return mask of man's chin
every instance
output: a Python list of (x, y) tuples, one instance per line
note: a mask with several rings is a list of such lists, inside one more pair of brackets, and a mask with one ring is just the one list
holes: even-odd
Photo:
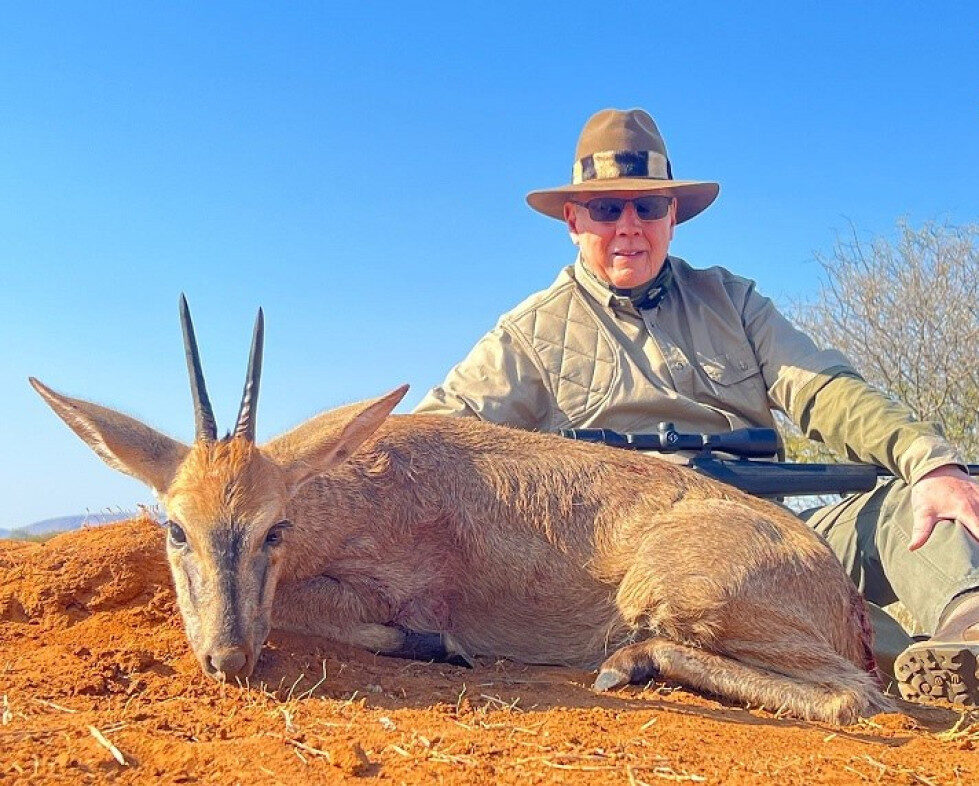
[(651, 280), (655, 274), (648, 261), (648, 253), (644, 252), (631, 257), (614, 256), (607, 270), (609, 283), (618, 288), (629, 289), (640, 286)]
[(653, 278), (653, 274), (646, 268), (639, 270), (622, 270), (612, 271), (609, 277), (611, 286), (621, 289), (632, 289), (647, 283)]

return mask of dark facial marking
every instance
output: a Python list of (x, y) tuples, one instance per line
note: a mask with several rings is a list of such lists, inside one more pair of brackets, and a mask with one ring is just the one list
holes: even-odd
[(229, 526), (216, 529), (212, 535), (212, 545), (218, 573), (218, 592), (226, 600), (224, 625), (228, 628), (227, 633), (236, 641), (243, 639), (243, 633), (240, 629), (241, 621), (238, 611), (240, 606), (238, 575), (245, 543), (245, 529), (233, 521)]

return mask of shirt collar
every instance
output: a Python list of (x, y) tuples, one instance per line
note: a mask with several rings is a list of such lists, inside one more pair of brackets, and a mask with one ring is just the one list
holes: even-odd
[(579, 254), (574, 266), (576, 279), (588, 293), (598, 301), (613, 310), (638, 315), (643, 310), (653, 308), (660, 303), (667, 294), (673, 282), (673, 273), (669, 256), (665, 261), (657, 276), (651, 281), (630, 290), (617, 288), (598, 278), (584, 262)]

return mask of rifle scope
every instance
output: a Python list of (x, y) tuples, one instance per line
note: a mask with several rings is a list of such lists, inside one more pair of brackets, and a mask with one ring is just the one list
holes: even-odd
[(776, 455), (779, 449), (779, 438), (776, 430), (767, 428), (743, 428), (724, 433), (708, 434), (680, 433), (676, 430), (673, 423), (664, 422), (659, 424), (657, 433), (630, 434), (604, 429), (564, 429), (559, 432), (561, 436), (579, 441), (598, 442), (617, 448), (673, 453), (681, 451), (708, 452), (716, 451), (743, 458), (770, 458)]

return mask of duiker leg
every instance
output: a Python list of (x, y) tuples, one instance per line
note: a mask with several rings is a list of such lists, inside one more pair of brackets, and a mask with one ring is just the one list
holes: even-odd
[(306, 581), (283, 585), (278, 588), (273, 606), (273, 627), (277, 629), (320, 636), (339, 643), (348, 644), (388, 656), (428, 661), (460, 662), (452, 651), (447, 648), (443, 634), (418, 632), (399, 626), (377, 622), (388, 616), (384, 603), (374, 602), (330, 577), (317, 577)]
[(746, 665), (727, 657), (662, 638), (654, 638), (624, 646), (607, 659), (601, 667), (594, 686), (600, 692), (632, 682), (644, 682), (657, 675), (715, 695), (777, 711), (784, 711), (801, 718), (841, 725), (853, 724), (862, 714), (868, 714), (875, 710), (866, 691), (846, 689), (834, 689), (821, 685), (805, 683), (790, 677)]
[(689, 543), (669, 525), (682, 522), (687, 510), (677, 514), (674, 520), (652, 527), (640, 542), (618, 586), (615, 605), (631, 630), (652, 634), (651, 639), (622, 648), (606, 661), (595, 685), (600, 691), (659, 673), (698, 689), (777, 710), (784, 708), (797, 716), (840, 723), (881, 708), (882, 700), (870, 672), (869, 630), (864, 630), (862, 603), (829, 551), (803, 531), (735, 504), (711, 505), (710, 515), (726, 515), (728, 526)]

